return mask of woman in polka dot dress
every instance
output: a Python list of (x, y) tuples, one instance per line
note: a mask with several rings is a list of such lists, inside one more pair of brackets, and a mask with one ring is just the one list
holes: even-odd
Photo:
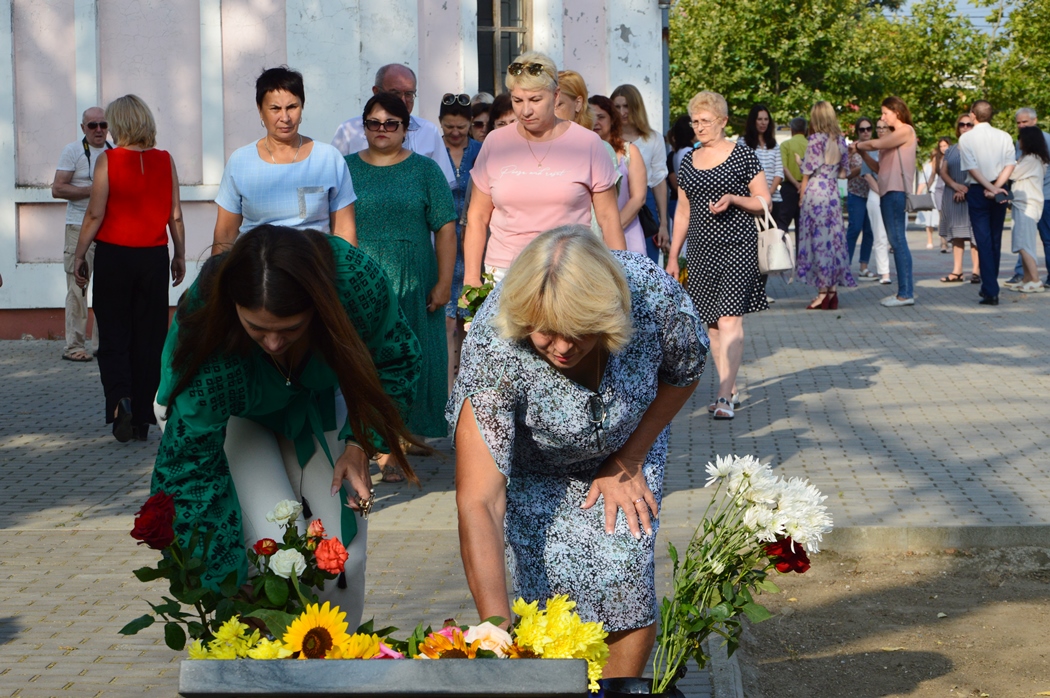
[(743, 143), (738, 145), (726, 140), (724, 130), (728, 117), (727, 103), (720, 94), (700, 91), (689, 103), (689, 112), (696, 135), (701, 147), (683, 160), (678, 176), (680, 191), (686, 195), (679, 198), (678, 211), (686, 213), (676, 215), (667, 272), (677, 277), (679, 271), (678, 256), (688, 236), (688, 292), (701, 319), (707, 323), (712, 355), (719, 375), (718, 394), (709, 409), (715, 419), (732, 419), (738, 402), (736, 380), (743, 353), (743, 315), (769, 308), (759, 277), (757, 253), (757, 231), (753, 217), (763, 211), (761, 199), (769, 206), (771, 198), (765, 175), (754, 152)]

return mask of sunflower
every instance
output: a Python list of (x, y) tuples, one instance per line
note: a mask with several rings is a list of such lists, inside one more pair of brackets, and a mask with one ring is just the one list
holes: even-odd
[(348, 625), (345, 621), (346, 612), (340, 612), (338, 606), (330, 608), (329, 601), (319, 608), (317, 604), (307, 605), (305, 611), (288, 626), (283, 638), (284, 647), (293, 653), (298, 652), (300, 659), (323, 659), (333, 648), (345, 646), (351, 637), (346, 633)]
[(515, 659), (536, 659), (541, 656), (529, 648), (521, 646), (516, 642), (507, 647), (505, 651), (508, 658)]
[(420, 656), (432, 659), (440, 659), (445, 658), (474, 659), (482, 641), (477, 640), (470, 644), (466, 643), (462, 632), (457, 628), (453, 628), (451, 633), (452, 637), (450, 638), (438, 633), (431, 633), (419, 647)]

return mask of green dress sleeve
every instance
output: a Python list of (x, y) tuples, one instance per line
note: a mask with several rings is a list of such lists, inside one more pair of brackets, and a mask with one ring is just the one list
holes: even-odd
[(424, 156), (418, 156), (422, 161), (421, 165), (425, 168), (425, 179), (427, 190), (426, 216), (428, 229), (435, 232), (448, 223), (456, 220), (455, 201), (448, 183), (439, 166), (432, 160)]
[[(214, 532), (203, 581), (210, 587), (215, 588), (232, 572), (236, 571), (239, 583), (246, 581), (248, 569), (243, 540), (240, 509), (224, 449), (226, 426), (230, 416), (248, 412), (249, 361), (238, 357), (220, 357), (203, 364), (195, 377), (183, 391), (170, 402), (170, 412), (154, 467), (151, 492), (164, 491), (176, 499), (175, 533), (182, 544), (186, 545), (194, 529)], [(173, 348), (177, 340), (178, 323), (173, 321), (166, 344), (164, 365), (170, 367), (169, 347)]]
[[(405, 318), (390, 284), (379, 265), (364, 253), (337, 236), (331, 236), (329, 240), (332, 247), (335, 266), (337, 291), (351, 322), (370, 351), (382, 387), (398, 406), (404, 416), (414, 396), (416, 386), (422, 371), (422, 361), (420, 344)], [(349, 424), (344, 424), (340, 434), (341, 439), (353, 438)], [(372, 439), (377, 448), (384, 449), (387, 444), (377, 435), (373, 434)], [(453, 204), (450, 221), (455, 216)]]

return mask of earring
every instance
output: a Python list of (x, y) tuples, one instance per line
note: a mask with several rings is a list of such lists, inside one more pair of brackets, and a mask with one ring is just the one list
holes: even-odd
[(263, 119), (260, 118), (260, 125), (265, 128), (265, 124), (263, 120)]

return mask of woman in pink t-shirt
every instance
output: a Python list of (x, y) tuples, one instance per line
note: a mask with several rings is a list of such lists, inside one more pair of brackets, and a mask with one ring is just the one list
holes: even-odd
[[(570, 121), (557, 118), (554, 110), (558, 93), (557, 70), (552, 60), (539, 52), (527, 52), (509, 67), (506, 81), (517, 121), (513, 128), (497, 129), (488, 135), (470, 175), (474, 185), (463, 238), (465, 270), (464, 285), (480, 286), (482, 265), (499, 280), (521, 250), (540, 233), (567, 224), (590, 225), (592, 204), (608, 248), (626, 250), (614, 185), (618, 176), (602, 141), (595, 133)], [(491, 233), (486, 247), (486, 229)]]

